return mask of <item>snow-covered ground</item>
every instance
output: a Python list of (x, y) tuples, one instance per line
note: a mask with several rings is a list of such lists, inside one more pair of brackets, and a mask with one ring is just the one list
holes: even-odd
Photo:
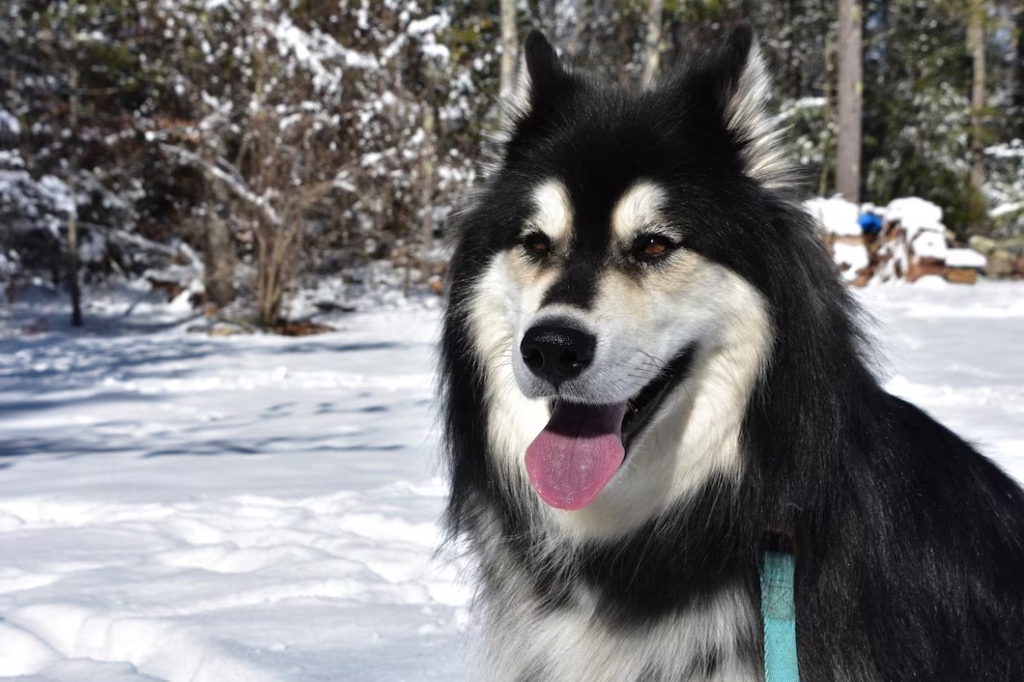
[[(470, 570), (463, 561), (437, 552), (445, 486), (439, 476), (431, 373), (439, 313), (423, 309), (339, 317), (337, 333), (299, 339), (253, 336), (217, 338), (185, 334), (175, 312), (140, 304), (126, 318), (123, 304), (100, 300), (85, 334), (60, 330), (52, 309), (33, 305), (0, 313), (0, 677), (36, 682), (260, 682), (474, 680), (475, 631), (468, 615)], [(886, 373), (891, 390), (919, 403), (1024, 480), (1024, 284), (984, 282), (974, 288), (923, 284), (872, 288), (858, 294), (879, 321), (878, 333), (890, 355)]]

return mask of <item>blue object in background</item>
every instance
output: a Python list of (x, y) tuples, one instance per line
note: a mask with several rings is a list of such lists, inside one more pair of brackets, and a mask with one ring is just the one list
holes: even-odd
[(861, 215), (858, 220), (862, 233), (873, 235), (879, 233), (882, 227), (882, 219), (878, 216), (869, 212)]

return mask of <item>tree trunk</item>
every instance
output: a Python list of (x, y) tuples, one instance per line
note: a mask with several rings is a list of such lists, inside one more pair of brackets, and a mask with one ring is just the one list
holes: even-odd
[(500, 96), (507, 101), (510, 97), (515, 81), (518, 44), (517, 30), (516, 0), (501, 0), (500, 5), (501, 40), (502, 50), (500, 78)]
[(634, 49), (637, 28), (633, 22), (623, 21), (620, 22), (616, 40), (623, 48), (617, 76), (619, 83), (624, 86), (631, 85), (635, 76), (632, 70), (632, 66), (635, 56)]
[(1014, 41), (1013, 60), (1014, 81), (1011, 100), (1012, 107), (1011, 120), (1015, 120), (1014, 133), (1024, 139), (1024, 1), (1019, 0), (1016, 10), (1015, 29), (1012, 33)]
[(265, 329), (274, 329), (281, 319), (287, 252), (278, 241), (283, 237), (273, 229), (260, 226), (257, 230), (259, 242), (257, 246), (259, 254), (257, 276), (257, 312), (258, 324)]
[(436, 151), (436, 117), (433, 106), (427, 104), (425, 108), (423, 127), (426, 142), (426, 146), (422, 159), (421, 216), (421, 242), (424, 252), (429, 252), (433, 246), (433, 201), (434, 179), (434, 158)]
[(861, 153), (862, 135), (862, 96), (863, 92), (862, 59), (862, 6), (860, 0), (840, 0), (839, 13), (838, 57), (838, 84), (837, 88), (838, 110), (838, 140), (836, 178), (836, 189), (847, 200), (856, 203), (860, 202)]
[(664, 0), (649, 0), (648, 10), (643, 72), (642, 77), (642, 83), (645, 88), (652, 85), (657, 77), (659, 68)]
[[(81, 294), (79, 282), (79, 265), (77, 215), (77, 203), (75, 198), (74, 179), (74, 172), (75, 164), (71, 162), (68, 172), (68, 186), (71, 197), (72, 205), (67, 227), (68, 256), (67, 277), (72, 306), (71, 326), (76, 327), (83, 327), (81, 304)], [(73, 134), (77, 134), (78, 88), (78, 67), (71, 65), (69, 77), (70, 97), (70, 127)]]
[(304, 213), (303, 206), (293, 206), (282, 209), (280, 224), (274, 224), (261, 217), (257, 218), (258, 223), (256, 231), (258, 258), (257, 285), (257, 312), (259, 325), (271, 330), (279, 325), (283, 317), (285, 290), (293, 278), (295, 270), (295, 258), (300, 251), (303, 232)]
[(972, 88), (971, 95), (972, 129), (971, 139), (972, 161), (971, 180), (975, 187), (980, 187), (983, 181), (983, 150), (982, 129), (984, 110), (986, 106), (986, 68), (985, 51), (986, 45), (985, 30), (986, 4), (985, 0), (971, 0), (968, 30), (968, 46), (972, 59)]
[[(68, 251), (67, 280), (72, 306), (71, 324), (75, 327), (83, 327), (83, 320), (81, 306), (81, 294), (79, 282), (79, 261), (77, 227), (77, 211), (73, 208), (68, 219)], [(73, 183), (68, 183), (73, 197), (74, 193)]]
[(204, 258), (205, 264), (205, 290), (207, 302), (211, 303), (220, 308), (227, 306), (234, 300), (234, 262), (230, 231), (227, 221), (221, 213), (220, 206), (213, 206), (206, 215), (205, 248)]
[(833, 119), (832, 78), (835, 67), (832, 37), (830, 33), (825, 38), (825, 67), (824, 90), (823, 134), (821, 142), (822, 162), (818, 192), (819, 196), (825, 196), (828, 185), (834, 141), (831, 135), (831, 124)]

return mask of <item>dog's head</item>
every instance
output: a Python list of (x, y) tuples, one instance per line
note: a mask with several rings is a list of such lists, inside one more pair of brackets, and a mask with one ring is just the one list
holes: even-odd
[(697, 55), (654, 89), (634, 92), (596, 82), (566, 69), (546, 39), (534, 32), (526, 42), (501, 163), (466, 218), (453, 267), (452, 309), (465, 315), (485, 381), (490, 445), (514, 476), (528, 477), (541, 498), (554, 509), (639, 517), (713, 475), (737, 473), (739, 426), (752, 386), (764, 364), (773, 333), (763, 288), (772, 268), (773, 235), (763, 212), (785, 192), (787, 169), (767, 112), (768, 75), (750, 29), (738, 28), (719, 46)]

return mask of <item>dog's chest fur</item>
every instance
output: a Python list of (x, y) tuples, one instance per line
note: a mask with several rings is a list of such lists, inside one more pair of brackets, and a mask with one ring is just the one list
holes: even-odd
[(498, 682), (741, 682), (757, 680), (761, 674), (758, 642), (760, 619), (750, 600), (739, 586), (725, 586), (659, 618), (634, 620), (609, 613), (599, 588), (579, 580), (571, 581), (555, 606), (537, 590), (537, 574), (514, 562), (493, 563), (482, 598), (487, 616), (487, 641), (491, 678)]

